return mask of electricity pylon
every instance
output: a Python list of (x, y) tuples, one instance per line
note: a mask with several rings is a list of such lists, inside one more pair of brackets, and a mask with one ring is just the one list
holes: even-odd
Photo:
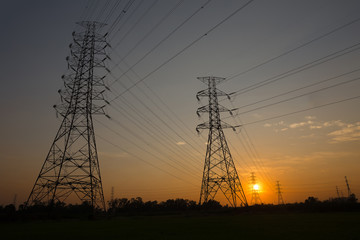
[(340, 194), (339, 191), (338, 186), (336, 186), (336, 190), (338, 198), (340, 198)]
[(351, 195), (351, 192), (347, 177), (345, 175), (345, 180), (347, 187), (348, 195), (349, 199)]
[(209, 131), (205, 161), (202, 182), (199, 204), (200, 204), (213, 200), (219, 190), (224, 194), (230, 205), (234, 207), (241, 206), (247, 206), (247, 201), (236, 169), (222, 128), (231, 128), (235, 131), (235, 127), (220, 120), (220, 112), (232, 112), (218, 103), (218, 97), (226, 96), (226, 97), (230, 98), (229, 94), (223, 92), (216, 88), (216, 84), (226, 79), (225, 78), (215, 77), (198, 77), (199, 80), (208, 85), (207, 89), (198, 92), (196, 96), (199, 101), (201, 97), (208, 97), (209, 104), (198, 108), (197, 113), (200, 117), (201, 113), (209, 113), (209, 121), (198, 125), (196, 129), (199, 133), (199, 129), (209, 129)]
[(78, 33), (73, 32), (73, 43), (69, 45), (71, 52), (71, 56), (67, 58), (70, 73), (66, 76), (62, 76), (64, 83), (64, 89), (59, 91), (62, 103), (54, 106), (57, 112), (62, 117), (62, 121), (57, 133), (30, 194), (27, 201), (27, 205), (32, 205), (42, 202), (50, 204), (67, 200), (71, 201), (79, 199), (76, 201), (87, 202), (94, 208), (105, 209), (105, 205), (96, 144), (93, 123), (93, 114), (103, 114), (107, 116), (104, 111), (105, 102), (103, 94), (106, 88), (104, 82), (104, 77), (100, 77), (98, 74), (104, 75), (107, 70), (104, 63), (107, 58), (105, 50), (108, 45), (106, 41), (106, 35), (100, 35), (99, 31), (105, 24), (86, 21), (78, 23), (84, 30)]
[(284, 205), (284, 201), (282, 195), (281, 187), (279, 186), (281, 186), (279, 182), (280, 181), (277, 181), (276, 186), (276, 192), (278, 196), (278, 205)]
[(251, 186), (252, 192), (251, 205), (261, 204), (262, 202), (259, 195), (259, 191), (256, 179), (255, 174), (254, 172), (251, 172)]

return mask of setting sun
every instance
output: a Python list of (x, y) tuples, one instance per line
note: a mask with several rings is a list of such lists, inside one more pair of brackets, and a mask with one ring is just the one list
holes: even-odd
[(260, 188), (258, 184), (254, 184), (256, 185), (253, 185), (253, 189), (255, 190), (259, 190), (259, 188)]

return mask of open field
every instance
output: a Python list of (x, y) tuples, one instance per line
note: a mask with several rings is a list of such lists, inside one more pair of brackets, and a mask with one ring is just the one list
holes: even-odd
[(228, 238), (237, 239), (318, 239), (360, 239), (360, 212), (336, 213), (300, 213), (278, 214), (248, 214), (226, 215), (216, 215), (202, 216), (196, 215), (188, 216), (184, 215), (166, 216), (151, 216), (121, 217), (108, 220), (109, 219), (91, 221), (87, 220), (70, 220), (0, 223), (1, 239), (224, 239)]

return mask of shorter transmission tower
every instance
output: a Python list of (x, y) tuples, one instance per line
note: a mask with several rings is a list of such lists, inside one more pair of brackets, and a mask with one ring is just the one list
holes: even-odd
[(347, 187), (348, 195), (349, 199), (351, 195), (351, 192), (347, 177), (345, 175), (345, 180)]
[(111, 202), (113, 202), (114, 198), (114, 188), (112, 185), (111, 192)]
[(217, 89), (216, 85), (225, 80), (225, 78), (215, 77), (209, 76), (211, 77), (199, 77), (198, 79), (204, 83), (207, 84), (208, 88), (198, 92), (196, 96), (199, 101), (201, 97), (207, 97), (209, 104), (198, 108), (197, 113), (200, 117), (201, 113), (209, 113), (209, 121), (198, 125), (196, 129), (199, 133), (199, 129), (209, 129), (209, 131), (205, 161), (202, 182), (200, 197), (200, 204), (214, 199), (219, 190), (222, 192), (232, 207), (243, 206), (247, 206), (247, 201), (231, 154), (222, 128), (230, 128), (234, 129), (236, 128), (220, 120), (220, 112), (228, 112), (231, 114), (232, 111), (222, 106), (218, 103), (218, 97), (224, 96), (230, 99), (229, 95)]
[(336, 190), (338, 198), (341, 198), (339, 191), (338, 186), (336, 186)]
[(277, 192), (276, 192), (278, 196), (278, 205), (284, 205), (284, 201), (282, 195), (281, 186), (279, 182), (280, 181), (277, 181), (276, 186), (276, 188)]
[(261, 204), (262, 202), (259, 195), (259, 184), (258, 186), (256, 179), (255, 174), (253, 171), (251, 174), (251, 184), (252, 194), (251, 203), (252, 205)]
[(17, 203), (17, 194), (15, 194), (13, 200), (13, 204), (16, 209)]

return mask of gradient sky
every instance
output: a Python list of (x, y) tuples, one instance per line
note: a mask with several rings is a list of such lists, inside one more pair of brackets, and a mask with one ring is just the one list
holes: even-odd
[[(275, 82), (238, 95), (230, 101), (225, 100), (220, 103), (230, 108), (240, 108), (236, 117), (221, 116), (230, 124), (244, 124), (240, 131), (224, 130), (247, 197), (250, 201), (250, 173), (255, 172), (259, 182), (261, 199), (266, 203), (276, 203), (275, 181), (279, 180), (283, 190), (283, 197), (286, 202), (304, 201), (310, 195), (324, 200), (336, 196), (336, 185), (346, 195), (344, 176), (348, 177), (352, 191), (360, 195), (360, 127), (359, 98), (319, 108), (314, 107), (359, 96), (359, 85), (360, 52), (356, 48), (360, 41), (360, 21), (353, 21), (359, 18), (360, 2), (355, 0), (294, 0), (254, 1), (172, 60), (145, 78), (151, 72), (200, 37), (246, 2), (213, 0), (123, 76), (119, 77), (207, 1), (136, 0), (109, 33), (109, 42), (112, 47), (108, 52), (111, 58), (107, 64), (112, 73), (105, 79), (112, 90), (107, 93), (107, 99), (112, 100), (139, 79), (143, 81), (115, 100), (106, 109), (112, 120), (96, 115), (95, 128), (104, 190), (106, 201), (110, 198), (111, 186), (115, 191), (115, 197), (141, 197), (145, 200), (165, 200), (171, 198), (186, 198), (198, 201), (206, 146), (207, 131), (198, 136), (195, 130), (196, 125), (207, 120), (205, 115), (199, 119), (195, 113), (197, 108), (206, 102), (197, 103), (195, 93), (207, 87), (195, 78), (209, 75), (230, 78), (218, 88), (230, 93), (285, 73), (337, 52), (339, 56), (312, 67), (284, 77)], [(18, 205), (26, 200), (60, 124), (52, 106), (60, 101), (57, 92), (62, 86), (61, 75), (67, 72), (66, 58), (72, 38), (72, 31), (81, 29), (74, 23), (81, 20), (105, 21), (108, 16), (103, 32), (107, 32), (112, 26), (127, 1), (123, 1), (115, 8), (116, 1), (46, 1), (4, 0), (0, 3), (2, 35), (0, 42), (2, 80), (0, 91), (1, 120), (0, 133), (0, 205), (11, 203), (16, 193)], [(256, 104), (247, 105), (328, 79), (328, 81)], [(298, 47), (352, 21), (349, 25), (303, 47)], [(247, 70), (295, 48), (299, 49), (247, 72)], [(178, 7), (157, 27), (149, 32), (153, 28), (179, 3)], [(140, 22), (134, 25), (153, 3), (153, 6)], [(269, 105), (290, 98), (295, 99), (281, 103)], [(281, 117), (273, 118), (297, 111), (301, 112)], [(341, 52), (348, 47), (348, 53)], [(343, 77), (333, 78), (346, 73)]]

